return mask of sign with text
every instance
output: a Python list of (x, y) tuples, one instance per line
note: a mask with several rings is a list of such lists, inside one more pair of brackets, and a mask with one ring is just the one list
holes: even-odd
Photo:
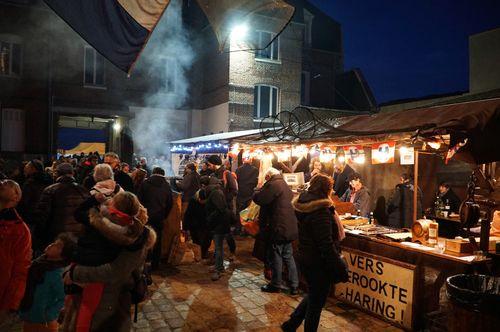
[(338, 299), (348, 302), (398, 324), (410, 329), (412, 328), (412, 313), (415, 266), (407, 264), (397, 264), (397, 262), (389, 263), (386, 259), (382, 260), (371, 255), (347, 248), (341, 250), (347, 260), (349, 268), (349, 282), (336, 284), (335, 289), (335, 294)]

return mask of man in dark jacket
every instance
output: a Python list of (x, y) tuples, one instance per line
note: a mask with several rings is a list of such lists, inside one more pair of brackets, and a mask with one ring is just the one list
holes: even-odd
[(161, 249), (163, 226), (164, 221), (167, 217), (173, 205), (172, 191), (168, 182), (165, 177), (165, 171), (159, 167), (155, 167), (152, 172), (152, 176), (143, 182), (138, 193), (138, 198), (147, 210), (149, 218), (149, 223), (155, 230), (157, 234), (157, 240), (152, 255), (152, 269), (158, 269), (161, 257)]
[(460, 198), (459, 198), (447, 182), (442, 182), (439, 186), (439, 196), (444, 204), (448, 203), (450, 207), (450, 211), (456, 213), (458, 213), (460, 208), (461, 202)]
[[(406, 174), (401, 174), (400, 183), (396, 186), (393, 195), (389, 200), (387, 209), (388, 217), (388, 226), (399, 228), (411, 228), (413, 221), (413, 197), (415, 188), (411, 177)], [(423, 214), (422, 207), (422, 193), (419, 187), (417, 190), (417, 219), (421, 218)]]
[(349, 184), (351, 175), (355, 173), (355, 170), (348, 165), (349, 164), (344, 164), (340, 163), (334, 167), (339, 171), (334, 173), (334, 194), (341, 198), (349, 188)]
[(298, 238), (298, 224), (292, 203), (293, 193), (277, 169), (271, 168), (266, 172), (266, 182), (263, 187), (254, 194), (253, 201), (261, 207), (260, 214), (260, 225), (268, 250), (269, 260), (271, 264), (272, 272), (272, 278), (271, 283), (260, 289), (265, 292), (280, 292), (282, 285), (282, 265), (284, 261), (287, 266), (289, 274), (290, 290), (291, 294), (296, 294), (298, 285), (298, 275), (293, 255), (292, 242)]
[(239, 167), (236, 171), (238, 185), (237, 204), (237, 213), (243, 210), (248, 206), (252, 199), (253, 194), (258, 182), (259, 171), (256, 167), (252, 165), (252, 159), (248, 158), (243, 161), (243, 165)]
[(194, 163), (188, 163), (185, 168), (183, 179), (180, 183), (177, 183), (177, 186), (182, 192), (183, 212), (187, 206), (187, 205), (190, 200), (200, 188), (200, 175), (196, 171), (196, 167)]
[(230, 212), (228, 208), (224, 194), (218, 184), (214, 184), (213, 179), (210, 184), (205, 189), (205, 193), (207, 198), (205, 206), (207, 226), (208, 230), (213, 233), (215, 248), (215, 264), (212, 270), (213, 274), (211, 278), (214, 281), (220, 279), (221, 275), (224, 271), (223, 258), (224, 258), (223, 245), (224, 238), (228, 237), (230, 233)]
[(43, 250), (45, 246), (54, 241), (58, 234), (65, 232), (69, 232), (79, 236), (83, 234), (84, 226), (75, 220), (74, 212), (89, 196), (88, 191), (77, 183), (74, 177), (74, 171), (72, 165), (68, 163), (62, 163), (57, 166), (56, 173), (56, 183), (44, 189), (39, 202), (34, 212), (35, 222), (35, 231), (37, 243), (36, 244), (37, 249)]
[[(224, 195), (228, 209), (231, 212), (230, 217), (230, 223), (233, 224), (240, 221), (235, 214), (235, 199), (238, 192), (238, 185), (236, 180), (231, 171), (226, 169), (222, 162), (221, 158), (217, 155), (211, 155), (207, 160), (209, 167), (213, 172), (210, 177), (219, 181), (212, 181), (212, 183), (218, 183)], [(226, 236), (226, 240), (230, 249), (231, 254), (229, 257), (230, 261), (234, 260), (234, 257), (236, 249), (236, 244), (231, 233)]]
[(78, 174), (77, 178), (78, 182), (82, 184), (85, 179), (90, 175), (92, 174), (94, 168), (98, 163), (98, 157), (94, 155), (90, 155), (87, 159), (87, 160), (83, 161), (80, 166), (77, 173)]
[(51, 176), (44, 172), (44, 167), (42, 161), (34, 159), (25, 165), (24, 172), (26, 179), (22, 188), (22, 199), (18, 206), (18, 211), (24, 221), (31, 226), (35, 222), (33, 214), (43, 191), (46, 187), (52, 184), (52, 180)]

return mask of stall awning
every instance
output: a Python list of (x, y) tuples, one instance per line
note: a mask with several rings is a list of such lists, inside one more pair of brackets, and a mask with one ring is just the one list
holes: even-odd
[(258, 134), (261, 131), (258, 129), (251, 129), (253, 130), (236, 131), (207, 135), (190, 138), (183, 139), (170, 142), (168, 143), (173, 144), (194, 144), (206, 142), (212, 142), (229, 141), (235, 138)]
[[(500, 160), (500, 98), (481, 100), (388, 113), (381, 113), (369, 115), (359, 115), (333, 119), (312, 121), (306, 125), (301, 125), (301, 131), (314, 131), (314, 135), (303, 134), (302, 137), (312, 137), (309, 139), (290, 138), (289, 142), (331, 141), (355, 139), (403, 133), (417, 134), (422, 137), (449, 134), (451, 145), (468, 137), (468, 144), (462, 149), (460, 159), (478, 164)], [(254, 135), (256, 136), (246, 138), (256, 143), (267, 144), (280, 142), (287, 136), (287, 128), (277, 130), (276, 139)]]

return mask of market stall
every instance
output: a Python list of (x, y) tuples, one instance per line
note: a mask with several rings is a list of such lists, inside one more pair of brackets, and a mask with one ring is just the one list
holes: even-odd
[[(270, 166), (283, 170), (285, 180), (297, 193), (307, 188), (306, 177), (312, 175), (318, 161), (319, 172), (331, 175), (339, 182), (347, 168), (362, 175), (363, 183), (371, 191), (368, 214), (352, 207), (352, 202), (339, 202), (340, 196), (333, 197), (338, 211), (341, 206), (347, 237), (342, 244), (350, 270), (350, 281), (336, 286), (335, 296), (407, 329), (420, 329), (426, 325), (431, 312), (438, 311), (443, 301), (442, 287), (447, 277), (460, 273), (489, 272), (492, 262), (486, 253), (494, 249), (497, 238), (489, 238), (489, 226), (494, 210), (498, 209), (498, 190), (493, 187), (481, 186), (486, 192), (477, 191), (478, 183), (478, 173), (487, 182), (494, 178), (496, 167), (495, 162), (500, 160), (500, 98), (389, 113), (354, 116), (328, 120), (290, 113), (276, 116), (273, 121), (277, 125), (263, 130), (258, 134), (237, 139), (230, 153), (247, 155), (260, 160), (261, 174)], [(445, 205), (439, 207), (435, 203), (438, 174), (448, 172), (462, 179), (461, 198), (468, 201), (461, 208), (461, 215), (450, 213)], [(406, 197), (404, 203), (409, 216), (399, 215), (400, 227), (387, 221), (386, 208), (404, 173), (413, 175), (411, 195)], [(473, 240), (454, 239), (454, 235), (472, 235), (468, 229), (478, 225), (479, 218), (483, 220), (476, 240), (482, 250), (477, 249)], [(453, 160), (462, 160), (469, 164), (460, 163)]]

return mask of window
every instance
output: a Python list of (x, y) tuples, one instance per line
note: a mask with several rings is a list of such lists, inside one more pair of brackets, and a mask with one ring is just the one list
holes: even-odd
[(304, 37), (303, 41), (305, 46), (311, 46), (312, 38), (312, 25), (314, 16), (308, 11), (304, 9)]
[(12, 76), (17, 77), (21, 76), (22, 58), (22, 52), (20, 44), (6, 41), (0, 41), (0, 75), (5, 76)]
[[(258, 59), (266, 59), (278, 61), (279, 59), (279, 36), (273, 40), (276, 35), (270, 32), (262, 31), (257, 31), (257, 45), (259, 49), (255, 51), (255, 57)], [(270, 45), (267, 48), (266, 45)]]
[(263, 85), (256, 85), (254, 88), (254, 118), (263, 118), (269, 116), (275, 116), (278, 112), (278, 88), (273, 86)]
[(104, 87), (105, 83), (105, 74), (104, 57), (102, 56), (90, 46), (84, 46), (84, 86), (93, 86)]
[(310, 95), (310, 73), (304, 70), (301, 74), (301, 105), (309, 105)]

